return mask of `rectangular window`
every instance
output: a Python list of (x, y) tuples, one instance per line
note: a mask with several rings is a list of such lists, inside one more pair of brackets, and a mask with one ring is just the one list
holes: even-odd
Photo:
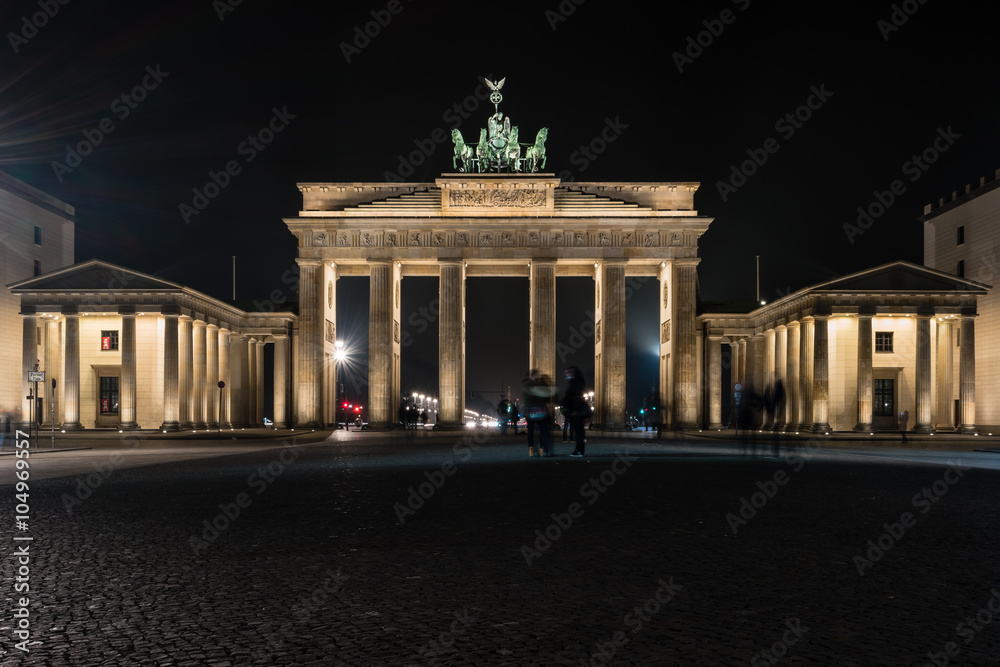
[(101, 331), (101, 351), (111, 351), (119, 349), (119, 332), (116, 330)]
[(963, 245), (965, 241), (964, 236), (964, 226), (957, 226), (957, 245)]
[(119, 378), (112, 376), (104, 376), (100, 378), (100, 413), (103, 415), (114, 414), (118, 414), (119, 410)]
[(958, 260), (956, 274), (959, 277), (964, 277), (964, 260)]
[(36, 259), (35, 261), (34, 259), (34, 276), (38, 276), (42, 273), (40, 261)]
[(34, 244), (39, 246), (43, 243), (41, 239), (42, 232), (41, 228), (37, 226), (34, 226)]
[(893, 352), (893, 332), (875, 332), (875, 351), (880, 352), (889, 353)]

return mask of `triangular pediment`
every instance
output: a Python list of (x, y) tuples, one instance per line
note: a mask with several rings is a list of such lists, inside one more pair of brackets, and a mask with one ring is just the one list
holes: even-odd
[(133, 291), (169, 290), (173, 291), (183, 289), (180, 285), (136, 271), (98, 260), (91, 260), (67, 267), (8, 285), (13, 292), (30, 291), (54, 291), (59, 290), (82, 291), (100, 291), (104, 290), (116, 292)]
[(907, 262), (899, 261), (846, 276), (812, 287), (808, 291), (841, 292), (943, 292), (947, 291), (978, 292), (986, 292), (990, 286)]

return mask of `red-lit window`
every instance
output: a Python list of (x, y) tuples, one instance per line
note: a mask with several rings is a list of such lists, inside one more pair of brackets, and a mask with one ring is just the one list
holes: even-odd
[(119, 349), (119, 332), (116, 330), (107, 330), (101, 332), (101, 351), (111, 351)]

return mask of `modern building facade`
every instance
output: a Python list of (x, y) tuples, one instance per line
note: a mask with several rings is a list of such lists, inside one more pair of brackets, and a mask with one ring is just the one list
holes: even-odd
[[(4, 286), (74, 263), (75, 220), (73, 207), (7, 174), (0, 171), (0, 418), (6, 413), (16, 422), (23, 411), (26, 420), (29, 410), (28, 396), (30, 388), (22, 369), (31, 367), (41, 359), (33, 355), (22, 365), (22, 344), (23, 330), (19, 297)], [(52, 412), (48, 400), (43, 398), (35, 407), (44, 412)], [(35, 332), (37, 341), (41, 338), (40, 332)]]

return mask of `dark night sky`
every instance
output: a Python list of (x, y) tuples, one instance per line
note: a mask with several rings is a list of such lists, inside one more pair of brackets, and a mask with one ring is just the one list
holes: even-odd
[[(996, 131), (998, 91), (988, 74), (995, 60), (993, 27), (959, 3), (902, 3), (891, 31), (892, 3), (764, 3), (757, 0), (646, 4), (597, 0), (485, 3), (400, 1), (401, 10), (348, 63), (340, 46), (390, 3), (334, 3), (320, 9), (295, 3), (245, 1), (218, 16), (226, 0), (164, 3), (70, 1), (35, 32), (23, 22), (40, 11), (38, 1), (15, 0), (0, 6), (0, 100), (0, 168), (78, 207), (77, 262), (96, 257), (183, 283), (223, 299), (231, 296), (231, 255), (238, 256), (238, 298), (262, 300), (275, 289), (287, 289), (283, 276), (294, 267), (295, 245), (281, 218), (296, 215), (302, 201), (294, 183), (309, 181), (380, 181), (437, 128), (452, 128), (450, 108), (474, 92), (481, 75), (507, 78), (501, 109), (526, 133), (549, 126), (548, 170), (578, 180), (701, 181), (696, 208), (716, 220), (701, 241), (700, 292), (706, 302), (754, 298), (754, 256), (760, 255), (763, 299), (895, 259), (922, 262), (922, 206), (1000, 168)], [(495, 390), (502, 380), (515, 381), (528, 362), (526, 339), (497, 340), (497, 332), (525, 331), (527, 326), (527, 281), (470, 280), (468, 387)], [(404, 292), (404, 318), (413, 341), (404, 353), (404, 388), (431, 392), (436, 384), (435, 328), (419, 332), (419, 308), (434, 299), (435, 282), (413, 279)], [(629, 395), (635, 402), (654, 381), (655, 314), (655, 288), (646, 287), (629, 302)], [(584, 282), (559, 282), (559, 339), (567, 344), (591, 303)], [(341, 281), (341, 327), (366, 344), (366, 282)], [(243, 170), (187, 225), (178, 207), (231, 159)], [(843, 228), (898, 178), (905, 190), (853, 244)], [(723, 198), (717, 184), (770, 139), (778, 147), (744, 184)], [(295, 117), (250, 163), (240, 143), (266, 125), (277, 107)], [(104, 117), (115, 127), (72, 171), (56, 174), (52, 163), (66, 160), (66, 147), (100, 133)], [(925, 172), (903, 166), (948, 127), (957, 137)], [(450, 143), (440, 145), (408, 180), (428, 181), (451, 168)], [(146, 67), (168, 73), (132, 110), (114, 101), (146, 78)], [(833, 93), (798, 128), (776, 123), (808, 101), (813, 87)], [(598, 136), (610, 118), (622, 132), (596, 159), (584, 161), (578, 149)], [(674, 57), (701, 33), (704, 46), (680, 72)], [(484, 104), (459, 126), (469, 138), (489, 114)], [(592, 340), (565, 359), (592, 371)]]

